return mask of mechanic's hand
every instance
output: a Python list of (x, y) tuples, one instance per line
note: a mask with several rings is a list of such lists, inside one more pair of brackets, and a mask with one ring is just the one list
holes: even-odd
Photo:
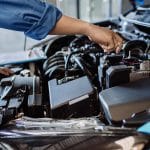
[(123, 39), (116, 33), (106, 28), (97, 26), (92, 24), (90, 24), (89, 31), (87, 33), (89, 34), (87, 34), (90, 40), (91, 40), (99, 44), (104, 50), (106, 52), (114, 51), (115, 50), (117, 54), (120, 51), (123, 45)]
[(9, 76), (13, 74), (13, 71), (8, 68), (0, 68), (0, 74), (7, 76)]
[(97, 26), (81, 20), (73, 18), (63, 15), (57, 22), (54, 29), (48, 34), (59, 35), (66, 35), (79, 34), (88, 36), (90, 39), (98, 44), (107, 52), (114, 51), (118, 52), (121, 50), (123, 43), (123, 39), (117, 34), (110, 30), (106, 28)]

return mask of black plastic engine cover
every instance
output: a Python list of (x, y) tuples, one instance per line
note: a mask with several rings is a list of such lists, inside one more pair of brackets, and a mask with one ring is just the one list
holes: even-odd
[(115, 86), (127, 83), (130, 81), (130, 71), (131, 69), (125, 65), (116, 65), (118, 66), (113, 66), (109, 67), (106, 71), (106, 88), (110, 88)]
[(87, 76), (84, 76), (79, 78), (62, 84), (58, 84), (56, 79), (51, 80), (48, 82), (49, 88), (50, 101), (51, 113), (51, 117), (57, 118), (76, 117), (81, 117), (90, 116), (98, 114), (97, 107), (99, 110), (99, 105), (98, 101), (96, 97), (95, 91)]
[(116, 121), (121, 121), (125, 119), (130, 119), (133, 114), (141, 112), (150, 108), (150, 78), (146, 78), (148, 79), (142, 79), (137, 81), (122, 85), (110, 88), (103, 91), (99, 94), (100, 101), (104, 110), (107, 119), (111, 124), (113, 121), (118, 122)]

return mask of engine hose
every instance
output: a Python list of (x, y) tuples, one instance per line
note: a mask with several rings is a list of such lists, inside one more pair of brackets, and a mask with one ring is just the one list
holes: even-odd
[(93, 62), (96, 63), (97, 61), (96, 55), (92, 54), (88, 55), (92, 58), (93, 58)]
[(63, 57), (64, 56), (62, 52), (57, 53), (59, 52), (56, 53), (48, 58), (50, 60), (56, 57)]
[(60, 58), (60, 59), (65, 57), (62, 55), (56, 55), (52, 57), (49, 57), (48, 59), (49, 63), (58, 58)]
[(60, 57), (64, 57), (64, 54), (61, 52), (56, 52), (56, 53), (48, 58), (48, 60), (52, 60), (53, 58)]
[(58, 51), (53, 55), (64, 55), (64, 52), (62, 51)]
[(91, 42), (87, 36), (82, 36), (75, 38), (70, 44), (69, 46), (71, 49), (78, 48), (84, 45), (86, 44), (84, 43), (91, 43)]
[(49, 73), (55, 69), (60, 68), (64, 68), (64, 65), (57, 65), (59, 66), (55, 66), (51, 68), (50, 68), (45, 72), (45, 76), (48, 76)]
[(103, 49), (89, 48), (91, 49), (87, 49), (85, 52), (86, 54), (91, 53), (102, 53), (103, 51), (102, 52)]
[[(82, 45), (80, 41), (80, 45), (79, 42), (80, 40), (81, 42), (81, 37), (77, 37), (79, 38), (75, 38), (70, 44), (69, 46), (72, 50), (73, 48), (74, 50), (75, 46), (79, 46), (78, 47)], [(78, 43), (78, 44), (77, 45), (77, 43)]]
[(76, 63), (87, 76), (92, 77), (92, 73), (88, 70), (84, 64), (82, 59), (79, 57), (74, 56), (73, 58)]
[(52, 63), (47, 66), (47, 71), (50, 67), (51, 68), (55, 66), (61, 65), (65, 65), (65, 61), (63, 60), (64, 61), (59, 60), (61, 61), (56, 61)]
[(148, 43), (147, 49), (145, 51), (146, 54), (150, 53), (150, 43)]
[[(65, 69), (63, 68), (56, 68), (50, 72), (49, 75), (49, 79), (53, 79), (51, 78), (55, 77), (55, 79), (58, 74), (60, 76), (62, 71), (63, 75), (65, 75)], [(71, 69), (69, 70), (68, 71), (68, 75), (71, 76), (75, 76), (80, 74), (81, 72), (81, 70), (77, 69)], [(57, 75), (56, 76), (56, 74), (57, 74)]]
[(77, 51), (70, 53), (68, 57), (67, 58), (65, 65), (65, 69), (67, 73), (67, 71), (69, 66), (69, 62), (72, 56), (76, 54), (80, 54), (84, 53), (82, 54), (93, 53), (97, 53), (101, 51), (97, 50), (94, 51), (92, 50), (82, 51), (84, 50), (80, 50), (78, 51)]
[[(92, 68), (92, 67), (88, 62), (84, 61), (83, 62), (87, 68)], [(94, 67), (93, 66), (93, 68), (94, 68)]]
[(47, 66), (51, 63), (56, 62), (54, 61), (64, 60), (64, 57), (62, 56), (56, 56), (52, 58), (48, 58), (44, 63), (43, 66), (43, 70), (47, 70)]
[(47, 65), (51, 64), (57, 61), (64, 61), (64, 57), (58, 57), (54, 58), (47, 63)]
[(84, 52), (81, 50), (78, 51), (76, 51), (69, 54), (66, 61), (65, 66), (65, 70), (67, 71), (69, 66), (69, 62), (71, 58), (74, 54), (79, 54)]
[(61, 71), (64, 75), (65, 71), (65, 69), (63, 68), (58, 67), (60, 68), (55, 67), (57, 68), (55, 68), (50, 72), (48, 76), (49, 76), (49, 79), (52, 79), (53, 75), (56, 74), (57, 70), (59, 73), (58, 74), (59, 76)]

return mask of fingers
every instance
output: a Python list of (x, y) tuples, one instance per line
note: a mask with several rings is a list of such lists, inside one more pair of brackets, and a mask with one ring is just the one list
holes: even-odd
[(87, 35), (91, 41), (93, 41), (100, 45), (104, 50), (106, 52), (116, 51), (117, 54), (121, 49), (123, 44), (123, 39), (116, 33), (111, 30), (108, 29), (104, 27), (100, 27), (95, 25), (91, 25), (88, 31), (90, 31), (87, 34)]
[(118, 34), (114, 33), (113, 34), (112, 39), (108, 41), (107, 45), (101, 45), (101, 46), (104, 50), (104, 52), (107, 52), (116, 51), (116, 53), (119, 53), (122, 48), (123, 44), (123, 40)]
[(114, 37), (115, 41), (114, 39), (115, 47), (115, 49), (116, 53), (119, 53), (122, 48), (123, 44), (123, 39), (117, 34), (116, 33)]
[(103, 48), (104, 52), (110, 52), (114, 50), (114, 48), (113, 44), (111, 45), (107, 45), (109, 46), (103, 45), (99, 45)]
[(0, 74), (2, 74), (8, 76), (13, 74), (13, 71), (7, 68), (0, 68)]

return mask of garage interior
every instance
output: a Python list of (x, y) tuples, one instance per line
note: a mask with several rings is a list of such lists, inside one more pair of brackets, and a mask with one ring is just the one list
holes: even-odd
[(0, 28), (0, 48), (1, 52), (0, 59), (0, 67), (6, 67), (12, 69), (14, 74), (8, 77), (1, 75), (0, 88), (0, 149), (12, 149), (73, 150), (83, 150), (116, 149), (131, 150), (133, 149), (146, 150), (150, 149), (150, 0), (136, 0), (131, 2), (130, 0), (43, 0), (43, 2), (50, 2), (62, 11), (66, 15), (79, 19), (84, 20), (99, 26), (105, 27), (112, 30), (123, 38), (124, 43), (119, 54), (114, 51), (109, 53), (105, 52), (101, 46), (92, 41), (85, 35), (48, 35), (45, 39), (38, 41), (25, 36), (23, 33)]

